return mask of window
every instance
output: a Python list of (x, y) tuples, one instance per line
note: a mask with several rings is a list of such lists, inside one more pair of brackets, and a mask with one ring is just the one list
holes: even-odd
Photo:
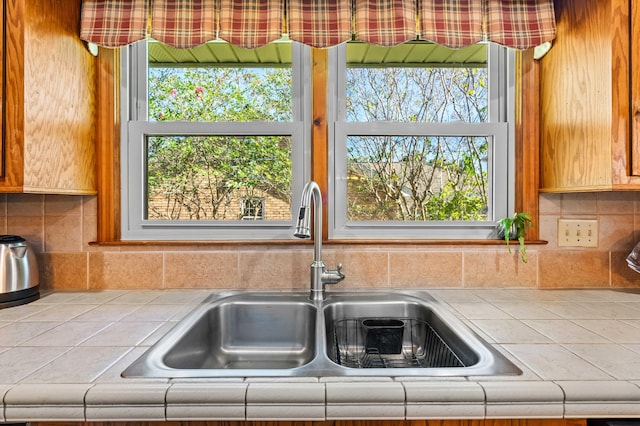
[(264, 219), (265, 202), (265, 198), (255, 197), (250, 197), (246, 198), (241, 198), (241, 216), (243, 220), (260, 220)]
[(123, 111), (128, 125), (123, 136), (122, 161), (122, 207), (123, 239), (263, 239), (290, 238), (293, 233), (293, 223), (309, 163), (305, 158), (310, 132), (304, 132), (306, 107), (304, 103), (304, 73), (309, 71), (303, 65), (309, 49), (289, 42), (276, 43), (254, 51), (246, 51), (217, 41), (184, 52), (152, 41), (137, 43), (129, 48), (123, 62), (129, 78), (126, 84), (130, 96)]
[[(336, 87), (335, 98), (330, 191), (331, 215), (330, 236), (336, 238), (487, 238), (494, 232), (495, 220), (508, 215), (513, 210), (513, 170), (509, 167), (514, 152), (507, 122), (512, 117), (513, 101), (512, 57), (507, 50), (496, 45), (484, 44), (456, 51), (424, 42), (412, 42), (399, 47), (386, 48), (353, 43), (340, 46), (332, 57), (334, 74), (330, 87)], [(371, 57), (378, 58), (376, 62), (364, 60)]]
[[(126, 76), (123, 121), (128, 123), (122, 137), (122, 240), (198, 240), (291, 239), (302, 187), (310, 174), (311, 97), (309, 47), (281, 41), (250, 52), (217, 41), (183, 52), (150, 41), (134, 44), (122, 60)], [(330, 239), (376, 238), (481, 239), (492, 237), (496, 220), (512, 213), (514, 204), (514, 151), (513, 147), (514, 79), (513, 52), (487, 43), (456, 50), (420, 41), (388, 48), (351, 42), (329, 49), (330, 64), (328, 88), (329, 158), (328, 206)]]

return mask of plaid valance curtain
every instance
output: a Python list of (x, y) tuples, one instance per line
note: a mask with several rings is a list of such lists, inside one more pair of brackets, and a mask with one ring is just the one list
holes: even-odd
[(417, 38), (456, 48), (467, 46), (485, 40), (518, 49), (529, 49), (555, 38), (555, 14), (552, 0), (255, 0), (82, 0), (81, 38), (104, 47), (120, 47), (145, 38), (148, 34), (155, 39), (176, 48), (189, 48), (217, 38), (245, 48), (255, 48), (280, 38), (285, 32), (292, 40), (323, 49), (353, 39), (385, 46), (395, 45)]

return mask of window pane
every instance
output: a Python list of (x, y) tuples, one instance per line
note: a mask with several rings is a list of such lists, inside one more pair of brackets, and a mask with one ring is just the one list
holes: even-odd
[(271, 122), (292, 122), (291, 91), (291, 68), (213, 68), (153, 68), (149, 70), (149, 121), (170, 121), (174, 120), (193, 121), (228, 122), (266, 121)]
[[(459, 121), (473, 123), (488, 121), (488, 77), (486, 63), (486, 45), (458, 51), (425, 43), (400, 45), (396, 47), (370, 49), (358, 56), (359, 44), (347, 44), (347, 58), (351, 58), (346, 71), (346, 95), (345, 104), (346, 122), (367, 122), (378, 121), (434, 123)], [(378, 64), (371, 63), (371, 57), (378, 58)], [(357, 64), (356, 59), (363, 61)]]
[(149, 41), (147, 58), (148, 72), (148, 116), (150, 121), (165, 121), (180, 120), (187, 121), (232, 122), (264, 121), (269, 122), (292, 122), (292, 43), (275, 42), (255, 50), (245, 50), (223, 42), (212, 42), (190, 49), (175, 49), (154, 41)]
[(398, 221), (487, 220), (489, 186), (487, 168), (487, 155), (491, 138), (483, 136), (348, 136), (347, 144), (347, 221)]
[[(147, 136), (147, 199), (146, 218), (153, 220), (250, 220), (291, 220), (291, 136)], [(263, 200), (259, 207), (253, 200)]]

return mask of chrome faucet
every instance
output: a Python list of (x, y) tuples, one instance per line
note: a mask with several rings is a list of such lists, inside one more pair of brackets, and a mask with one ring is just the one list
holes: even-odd
[(301, 204), (294, 234), (298, 238), (311, 238), (311, 232), (310, 226), (311, 218), (311, 201), (313, 197), (314, 213), (314, 252), (313, 261), (311, 264), (311, 278), (310, 299), (314, 301), (320, 301), (325, 299), (325, 285), (330, 284), (336, 284), (343, 280), (346, 276), (341, 272), (342, 264), (338, 265), (336, 270), (327, 270), (322, 260), (322, 202), (320, 189), (316, 182), (310, 181), (304, 187), (301, 199)]

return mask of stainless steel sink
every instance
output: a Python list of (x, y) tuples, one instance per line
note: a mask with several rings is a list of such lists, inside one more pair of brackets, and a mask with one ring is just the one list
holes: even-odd
[(328, 292), (325, 301), (309, 301), (309, 292), (215, 292), (122, 373), (123, 377), (194, 377), (335, 376), (453, 376), (522, 374), (518, 368), (474, 333), (425, 292), (417, 291), (373, 292)]
[(327, 355), (332, 362), (351, 369), (363, 369), (376, 372), (367, 374), (400, 375), (434, 375), (438, 376), (500, 374), (519, 374), (519, 370), (471, 331), (427, 294), (395, 294), (365, 293), (337, 294), (334, 298), (332, 292), (324, 309), (324, 315)]
[(308, 295), (284, 293), (223, 293), (210, 297), (175, 327), (141, 358), (128, 368), (122, 375), (127, 376), (180, 377), (196, 377), (220, 375), (264, 375), (265, 371), (291, 370), (306, 364), (314, 358), (316, 351), (316, 331), (317, 309), (308, 299)]
[(167, 352), (164, 361), (168, 367), (177, 369), (258, 368), (292, 368), (301, 366), (311, 361), (315, 352), (315, 342), (314, 338), (316, 311), (314, 306), (303, 301), (298, 302), (271, 297), (252, 297), (212, 305), (186, 327), (185, 332)]

